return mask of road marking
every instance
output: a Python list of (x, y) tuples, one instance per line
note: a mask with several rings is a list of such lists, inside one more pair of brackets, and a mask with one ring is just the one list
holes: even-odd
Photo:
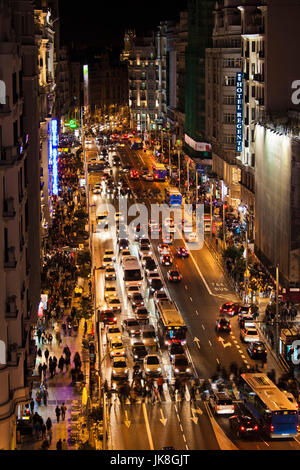
[(205, 327), (202, 323), (202, 329), (205, 330)]
[(243, 354), (241, 354), (241, 356), (244, 360), (245, 359), (245, 355)]
[(191, 296), (190, 299), (191, 303), (193, 301)]
[(196, 314), (199, 315), (198, 311), (196, 309)]
[(220, 364), (220, 362), (218, 358), (216, 358), (217, 363)]
[(187, 291), (188, 287), (188, 286), (186, 285), (184, 286)]
[(164, 416), (162, 408), (160, 408), (160, 412), (161, 416), (160, 422), (165, 426), (167, 421), (167, 420), (168, 419), (164, 418)]
[(188, 444), (187, 446), (186, 444), (186, 449), (189, 450)]
[(154, 450), (154, 447), (151, 432), (148, 418), (146, 408), (145, 403), (142, 404), (143, 410), (143, 411), (146, 427), (147, 434), (150, 448), (150, 450)]
[(200, 349), (200, 341), (196, 336), (193, 341), (197, 343), (198, 348)]
[(224, 348), (229, 347), (231, 347), (231, 343), (230, 342), (224, 343), (224, 337), (223, 339), (220, 335), (218, 338), (219, 343), (220, 342), (221, 342)]
[(181, 423), (180, 425), (180, 428), (183, 433), (183, 428)]
[(127, 428), (129, 428), (131, 423), (130, 419), (129, 421), (128, 418), (128, 414), (126, 410), (125, 411), (125, 420), (124, 422)]
[(210, 346), (212, 347), (212, 344), (210, 340), (208, 340)]
[(183, 435), (183, 439), (185, 443), (187, 442), (184, 434)]

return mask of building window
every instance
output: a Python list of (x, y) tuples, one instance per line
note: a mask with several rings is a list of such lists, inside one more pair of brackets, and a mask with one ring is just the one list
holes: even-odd
[(234, 76), (224, 76), (224, 85), (227, 86), (235, 86), (235, 80), (236, 80)]
[(256, 41), (252, 41), (252, 52), (255, 52), (256, 50)]
[(251, 95), (254, 99), (256, 95), (256, 88), (254, 84), (251, 88)]
[(223, 104), (228, 105), (234, 105), (235, 103), (235, 96), (231, 95), (225, 95), (223, 98)]
[(227, 113), (225, 113), (224, 116), (223, 123), (226, 124), (234, 124), (235, 122), (235, 114)]
[(254, 169), (255, 165), (255, 156), (254, 152), (251, 156), (251, 165)]
[(252, 108), (251, 111), (251, 117), (254, 122), (255, 119), (255, 108)]

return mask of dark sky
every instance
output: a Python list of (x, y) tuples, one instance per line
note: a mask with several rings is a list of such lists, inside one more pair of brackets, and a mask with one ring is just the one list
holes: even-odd
[(80, 2), (75, 0), (59, 0), (61, 27), (61, 42), (70, 44), (73, 40), (74, 44), (91, 46), (96, 45), (111, 45), (122, 48), (123, 46), (122, 40), (126, 28), (133, 27), (138, 31), (140, 29), (150, 29), (158, 25), (161, 20), (171, 19), (175, 17), (178, 12), (186, 9), (186, 0), (157, 0), (145, 1), (141, 0), (123, 1), (123, 2), (111, 0), (81, 0)]

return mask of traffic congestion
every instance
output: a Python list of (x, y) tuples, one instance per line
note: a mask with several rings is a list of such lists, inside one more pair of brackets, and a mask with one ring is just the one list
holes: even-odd
[[(99, 325), (101, 367), (108, 406), (125, 407), (125, 423), (132, 422), (127, 417), (130, 410), (142, 405), (160, 405), (160, 423), (167, 422), (170, 411), (165, 416), (162, 404), (181, 405), (181, 412), (194, 424), (205, 417), (211, 424), (215, 435), (215, 426), (220, 426), (229, 448), (279, 448), (278, 439), (292, 439), (296, 449), (298, 445), (298, 401), (288, 390), (288, 381), (281, 380), (286, 390), (277, 388), (275, 373), (278, 369), (260, 333), (257, 308), (241, 302), (226, 284), (226, 280), (217, 269), (206, 246), (201, 250), (192, 248), (200, 239), (194, 228), (194, 215), (187, 219), (176, 217), (173, 212), (163, 220), (157, 221), (151, 211), (152, 205), (168, 204), (171, 209), (179, 209), (184, 203), (178, 188), (170, 186), (167, 168), (157, 161), (150, 149), (141, 149), (142, 143), (132, 134), (101, 131), (95, 126), (87, 132), (85, 143), (85, 175), (89, 193), (89, 219), (94, 276), (95, 308)], [(187, 449), (206, 447), (204, 435), (200, 438), (194, 430), (192, 439), (182, 430), (183, 439), (168, 437), (165, 443), (167, 447)], [(147, 218), (132, 224), (137, 213), (129, 209), (138, 202), (147, 208)], [(265, 390), (273, 390), (273, 402), (281, 403), (280, 419), (265, 396)], [(211, 446), (223, 447), (219, 441), (215, 437), (211, 439)], [(117, 424), (116, 418), (111, 418), (111, 425)]]

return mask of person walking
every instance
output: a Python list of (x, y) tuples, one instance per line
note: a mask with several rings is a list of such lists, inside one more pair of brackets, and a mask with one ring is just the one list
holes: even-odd
[(47, 348), (44, 353), (45, 358), (48, 363), (49, 354), (49, 352), (48, 348)]
[(43, 377), (44, 381), (46, 379), (46, 375), (47, 369), (48, 368), (46, 363), (43, 363), (42, 369), (43, 373)]
[(42, 376), (42, 372), (43, 368), (42, 370), (42, 365), (40, 362), (38, 368), (39, 379), (41, 380)]
[(30, 408), (32, 416), (34, 413), (34, 401), (32, 398), (30, 402)]
[(153, 398), (152, 403), (154, 404), (156, 402), (160, 402), (159, 392), (157, 387), (155, 385), (153, 388)]
[(47, 406), (48, 392), (46, 388), (44, 386), (42, 394), (43, 398), (44, 406)]
[(62, 443), (61, 438), (57, 441), (56, 446), (56, 450), (61, 451), (62, 449)]
[(162, 376), (160, 376), (157, 381), (158, 391), (161, 396), (163, 393), (163, 386), (164, 380)]
[(65, 419), (66, 411), (67, 409), (64, 402), (63, 402), (61, 407), (61, 411), (62, 421), (66, 420)]
[(60, 416), (61, 412), (60, 407), (59, 409), (58, 404), (55, 410), (56, 415), (57, 419), (57, 423), (59, 423)]
[(40, 344), (40, 341), (42, 333), (40, 327), (37, 331), (37, 335), (39, 344)]
[(61, 374), (62, 373), (64, 368), (65, 360), (61, 354), (60, 360), (59, 358), (58, 366), (60, 370)]
[(45, 423), (43, 423), (41, 427), (42, 437), (43, 440), (46, 439), (46, 431), (47, 429)]

